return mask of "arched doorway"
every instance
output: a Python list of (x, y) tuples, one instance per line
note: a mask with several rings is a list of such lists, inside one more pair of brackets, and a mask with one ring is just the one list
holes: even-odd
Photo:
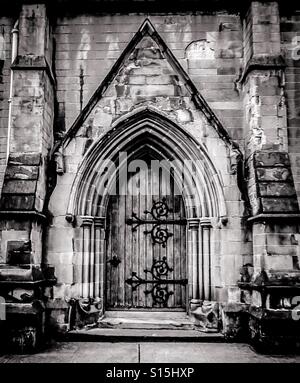
[[(100, 299), (105, 309), (140, 308), (147, 309), (188, 310), (191, 302), (214, 299), (214, 274), (215, 264), (214, 247), (216, 242), (215, 236), (218, 221), (227, 214), (221, 182), (212, 162), (203, 146), (197, 142), (183, 129), (161, 114), (146, 108), (135, 112), (119, 121), (112, 127), (111, 131), (90, 147), (83, 160), (74, 182), (67, 214), (74, 215), (76, 224), (76, 253), (74, 259), (78, 271), (73, 280), (78, 289), (78, 297)], [(141, 160), (149, 167), (149, 162), (154, 160), (163, 161), (166, 168), (171, 161), (175, 170), (168, 184), (159, 176), (146, 184), (147, 198), (141, 194), (133, 197), (119, 197), (129, 188), (137, 190), (141, 188), (141, 182), (138, 188), (132, 188), (133, 180), (144, 180), (146, 176)], [(173, 282), (160, 283), (160, 287), (168, 287), (160, 292), (161, 296), (168, 296), (167, 302), (154, 302), (151, 288), (159, 286), (152, 283), (141, 283), (133, 292), (131, 287), (137, 284), (136, 279), (145, 279), (146, 275), (150, 276), (154, 261), (165, 262), (164, 267), (176, 270), (169, 273), (166, 278)], [(172, 234), (165, 245), (152, 244), (152, 228), (158, 228), (151, 213), (154, 204), (165, 202), (170, 210), (168, 220), (177, 222), (169, 222), (161, 226)], [(159, 190), (165, 187), (172, 189), (179, 185), (181, 192), (177, 194), (151, 191), (154, 184)], [(132, 231), (137, 222), (143, 221)], [(126, 154), (125, 159), (121, 154)]]

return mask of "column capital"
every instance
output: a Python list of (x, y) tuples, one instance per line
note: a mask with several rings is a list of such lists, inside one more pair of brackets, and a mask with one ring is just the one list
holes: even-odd
[(207, 228), (212, 227), (211, 221), (210, 218), (206, 217), (204, 217), (200, 219), (200, 223), (201, 227)]
[(81, 219), (81, 226), (91, 226), (94, 222), (94, 217), (92, 216), (82, 216), (80, 217)]
[(188, 228), (191, 229), (198, 229), (199, 225), (199, 218), (190, 218), (192, 219), (188, 219)]
[(107, 218), (103, 217), (94, 217), (94, 225), (101, 228), (104, 228), (105, 223), (105, 219)]

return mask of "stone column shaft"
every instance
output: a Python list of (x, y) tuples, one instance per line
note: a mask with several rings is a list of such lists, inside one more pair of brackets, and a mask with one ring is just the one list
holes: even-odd
[(202, 272), (199, 268), (199, 234), (198, 236), (199, 228), (199, 219), (190, 219), (188, 223), (189, 230), (188, 234), (189, 242), (189, 255), (188, 259), (191, 264), (189, 277), (191, 278), (191, 282), (190, 297), (193, 303), (197, 303), (199, 300), (199, 274)]
[(210, 226), (211, 228), (210, 220), (206, 218), (202, 218), (200, 223), (202, 228), (202, 245), (203, 267), (203, 294), (202, 298), (205, 300), (210, 300), (211, 298), (211, 263), (210, 246), (211, 248), (210, 241)]
[(88, 298), (90, 293), (89, 284), (90, 286), (90, 259), (92, 251), (91, 250), (91, 230), (93, 222), (93, 221), (92, 217), (85, 217), (84, 216), (82, 225), (83, 227), (83, 246), (82, 269), (82, 288), (81, 292), (83, 298)]
[(95, 266), (94, 264), (95, 270), (95, 278), (94, 283), (95, 285), (94, 298), (103, 298), (104, 285), (103, 287), (104, 280), (104, 246), (105, 224), (105, 217), (95, 218)]

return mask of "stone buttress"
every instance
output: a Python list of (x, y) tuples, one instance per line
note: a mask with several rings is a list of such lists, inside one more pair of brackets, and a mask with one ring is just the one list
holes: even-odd
[(43, 297), (43, 290), (46, 285), (53, 282), (52, 270), (43, 268), (43, 232), (47, 219), (45, 213), (45, 207), (49, 178), (49, 152), (53, 143), (54, 90), (55, 82), (52, 73), (52, 45), (50, 28), (45, 5), (24, 5), (21, 10), (19, 21), (19, 39), (17, 55), (12, 65), (14, 78), (13, 89), (13, 98), (11, 110), (11, 126), (9, 140), (9, 153), (0, 202), (1, 250), (0, 281), (0, 291), (6, 302), (6, 313), (7, 319), (3, 325), (8, 327), (6, 333), (12, 344), (26, 350), (34, 348), (44, 333), (45, 319), (45, 307)]

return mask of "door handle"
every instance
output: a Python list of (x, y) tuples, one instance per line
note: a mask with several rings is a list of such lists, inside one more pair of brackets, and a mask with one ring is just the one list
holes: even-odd
[(121, 263), (121, 260), (116, 256), (114, 256), (106, 262), (110, 263), (113, 267), (117, 268), (116, 267)]

